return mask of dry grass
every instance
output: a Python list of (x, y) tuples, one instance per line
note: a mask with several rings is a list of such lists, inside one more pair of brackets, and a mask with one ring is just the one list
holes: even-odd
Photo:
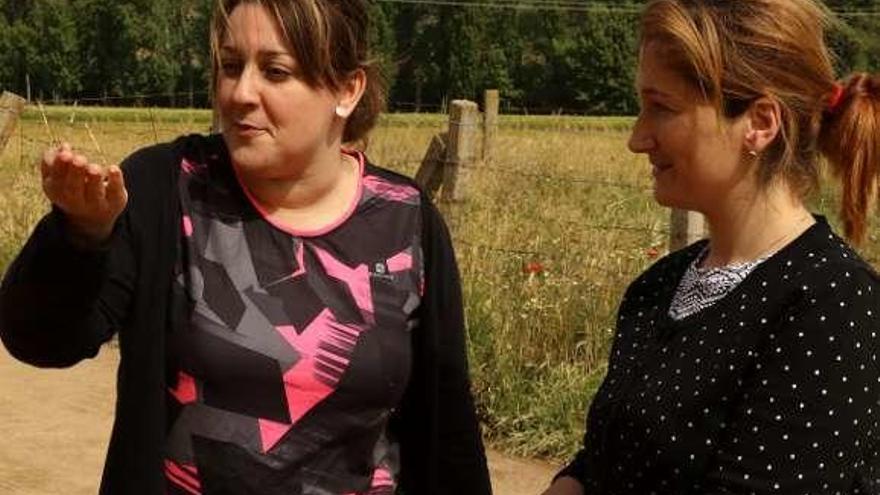
[[(518, 454), (562, 458), (576, 450), (582, 433), (584, 409), (602, 377), (617, 304), (627, 284), (665, 249), (668, 211), (656, 206), (651, 198), (648, 167), (643, 158), (633, 156), (625, 150), (627, 118), (605, 119), (545, 117), (503, 117), (495, 160), (471, 170), (470, 201), (443, 209), (453, 232), (462, 275), (468, 322), (472, 377), (487, 434), (497, 446)], [(51, 108), (46, 110), (54, 134), (99, 159), (97, 145), (112, 164), (141, 146), (191, 132), (204, 132), (210, 124), (210, 114), (198, 111)], [(0, 159), (0, 267), (5, 267), (47, 206), (41, 195), (34, 163), (51, 136), (40, 119), (31, 109)], [(413, 176), (432, 135), (443, 130), (444, 117), (429, 115), (391, 115), (373, 134), (368, 152), (374, 162)], [(870, 259), (880, 257), (876, 236), (863, 249)], [(816, 208), (823, 212), (833, 203), (828, 195), (816, 199)]]

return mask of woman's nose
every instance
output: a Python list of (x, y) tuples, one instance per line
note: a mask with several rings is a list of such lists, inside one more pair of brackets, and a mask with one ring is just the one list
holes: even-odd
[(656, 144), (652, 134), (645, 124), (641, 116), (636, 120), (627, 144), (630, 151), (634, 153), (646, 153), (652, 150)]
[(232, 95), (233, 101), (239, 104), (255, 104), (258, 100), (258, 82), (257, 77), (259, 72), (246, 66), (241, 72), (235, 82), (234, 90)]

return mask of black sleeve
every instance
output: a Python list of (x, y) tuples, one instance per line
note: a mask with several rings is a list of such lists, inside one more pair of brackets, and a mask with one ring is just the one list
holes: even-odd
[(559, 478), (564, 477), (569, 477), (578, 480), (582, 486), (586, 484), (583, 477), (587, 470), (586, 450), (582, 447), (576, 454), (573, 460), (563, 468), (554, 476), (553, 481), (555, 481)]
[(470, 388), (461, 289), (458, 270), (449, 233), (436, 208), (423, 196), (423, 213), (424, 293), (418, 313), (419, 323), (413, 330), (413, 371), (398, 414), (392, 420), (390, 428), (401, 439), (401, 491), (407, 495), (491, 495), (491, 488), (483, 443)]
[[(588, 454), (588, 450), (591, 446), (589, 426), (590, 408), (585, 421), (585, 430), (582, 440), (581, 447), (572, 460), (554, 476), (551, 483), (562, 477), (569, 477), (575, 479), (586, 489), (599, 490), (596, 478), (602, 477), (601, 468), (596, 465), (595, 457)], [(655, 272), (664, 270), (667, 263), (662, 260), (644, 272), (628, 286), (622, 298), (617, 311), (616, 324), (617, 331), (614, 336), (609, 354), (608, 363), (610, 368), (616, 355), (620, 354), (620, 350), (625, 344), (621, 341), (625, 338), (620, 332), (620, 323), (622, 319), (631, 313), (632, 301), (640, 296), (645, 296), (644, 290), (640, 291), (639, 287), (644, 287), (646, 282), (655, 278)], [(596, 393), (597, 396), (605, 384), (606, 377)]]
[(471, 390), (468, 370), (462, 297), (459, 273), (449, 233), (438, 212), (429, 204), (427, 210), (425, 230), (431, 232), (429, 252), (430, 257), (426, 258), (425, 289), (425, 302), (422, 307), (421, 322), (422, 331), (436, 334), (438, 338), (440, 471), (441, 475), (442, 493), (455, 494), (466, 493), (475, 495), (490, 494), (491, 490), (485, 454)]
[(22, 361), (41, 367), (69, 367), (86, 358), (94, 357), (101, 347), (119, 328), (127, 313), (136, 274), (129, 234), (128, 208), (121, 215), (107, 244), (97, 249), (83, 249), (72, 243), (66, 227), (64, 213), (54, 208), (38, 224), (19, 254), (9, 267), (0, 286), (0, 339), (12, 355)]
[(801, 288), (802, 300), (787, 310), (780, 326), (768, 330), (767, 344), (761, 351), (742, 399), (732, 410), (723, 440), (717, 445), (711, 469), (702, 484), (704, 494), (738, 494), (813, 493), (821, 488), (821, 493), (848, 493), (866, 479), (864, 472), (875, 464), (876, 436), (880, 412), (877, 402), (880, 379), (876, 360), (878, 348), (877, 332), (880, 315), (880, 295), (877, 282), (867, 270), (843, 267), (827, 278), (807, 281)]

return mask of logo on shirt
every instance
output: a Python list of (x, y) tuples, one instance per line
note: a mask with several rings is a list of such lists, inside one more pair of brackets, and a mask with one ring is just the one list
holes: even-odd
[(394, 277), (390, 272), (386, 263), (384, 262), (376, 262), (373, 266), (370, 273), (371, 277), (378, 278), (389, 281), (393, 281)]

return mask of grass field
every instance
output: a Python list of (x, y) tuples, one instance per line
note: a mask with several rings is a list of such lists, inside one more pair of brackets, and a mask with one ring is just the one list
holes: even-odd
[[(562, 459), (575, 451), (582, 435), (584, 410), (602, 377), (617, 304), (628, 282), (665, 251), (669, 212), (652, 202), (649, 168), (644, 158), (629, 154), (625, 145), (631, 118), (501, 116), (496, 159), (473, 169), (467, 203), (443, 208), (456, 245), (464, 285), (472, 373), (475, 390), (488, 437), (498, 447), (517, 454)], [(117, 162), (135, 149), (185, 133), (208, 131), (211, 113), (197, 110), (95, 109), (58, 107), (45, 109), (51, 132), (36, 109), (29, 109), (0, 159), (0, 269), (4, 269), (47, 206), (41, 195), (34, 163), (52, 137), (66, 139), (96, 159)], [(367, 153), (374, 162), (413, 176), (432, 136), (445, 129), (445, 116), (424, 114), (409, 115), (386, 115), (371, 138)], [(813, 209), (834, 216), (833, 192), (815, 197)], [(880, 259), (880, 245), (873, 234), (863, 250), (869, 259)]]

